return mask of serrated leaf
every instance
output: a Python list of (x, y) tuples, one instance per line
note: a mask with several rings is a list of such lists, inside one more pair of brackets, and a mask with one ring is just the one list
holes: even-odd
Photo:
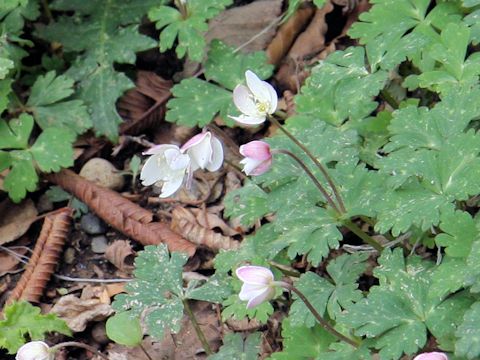
[(5, 80), (0, 80), (0, 114), (7, 109), (9, 101), (8, 95), (11, 93), (11, 85), (13, 81), (12, 79), (3, 79)]
[[(446, 22), (460, 21), (461, 9), (457, 4), (446, 3), (438, 4), (433, 10), (429, 11), (430, 0), (410, 0), (401, 2), (394, 0), (376, 0), (373, 7), (367, 12), (361, 14), (360, 21), (354, 24), (348, 32), (351, 37), (360, 39), (360, 44), (366, 44), (367, 56), (373, 69), (380, 67), (388, 70), (392, 69), (407, 58), (413, 59), (415, 65), (419, 65), (421, 52), (439, 39), (434, 28), (443, 28)], [(396, 24), (392, 28), (391, 24)]]
[(222, 360), (226, 359), (233, 360), (257, 360), (260, 352), (261, 336), (262, 335), (259, 331), (251, 334), (245, 339), (243, 339), (242, 334), (234, 333), (226, 334), (223, 340), (223, 344), (218, 352), (208, 357), (209, 360)]
[(463, 323), (457, 328), (456, 336), (459, 338), (455, 345), (455, 355), (469, 359), (474, 359), (480, 357), (480, 330), (478, 326), (480, 319), (480, 302), (476, 302), (471, 307), (464, 315)]
[(232, 114), (235, 112), (232, 97), (232, 93), (220, 87), (202, 80), (194, 78), (183, 79), (179, 84), (174, 86), (171, 90), (174, 97), (167, 102), (168, 111), (166, 115), (166, 120), (170, 122), (174, 122), (180, 125), (192, 127), (196, 126), (203, 127), (211, 122), (217, 113), (220, 113), (223, 120), (228, 121), (228, 114)]
[(245, 70), (254, 70), (259, 79), (265, 79), (271, 76), (273, 69), (273, 65), (267, 63), (267, 58), (266, 53), (260, 51), (248, 54), (243, 54), (240, 52), (235, 52), (235, 49), (225, 44), (219, 40), (214, 39), (210, 45), (210, 49), (208, 53), (208, 58), (205, 64), (205, 75), (208, 80), (212, 80), (232, 91), (237, 85), (245, 83)]
[(26, 105), (31, 109), (36, 121), (42, 129), (53, 127), (65, 127), (71, 129), (77, 133), (81, 133), (88, 129), (92, 124), (86, 108), (81, 100), (76, 100), (65, 101), (74, 91), (73, 86), (75, 81), (65, 76), (61, 76), (55, 77), (55, 71), (50, 71), (44, 76), (39, 76), (32, 87), (30, 96)]
[[(222, 314), (222, 319), (225, 321), (232, 317), (237, 320), (241, 320), (247, 317), (250, 319), (254, 319), (258, 321), (263, 324), (267, 322), (269, 318), (272, 314), (274, 310), (270, 302), (265, 302), (254, 308), (250, 309), (246, 309), (246, 303), (240, 300), (237, 292), (229, 297), (222, 303), (223, 307)], [(238, 290), (241, 288), (238, 286)]]
[[(187, 260), (187, 255), (180, 253), (169, 254), (166, 246), (162, 244), (157, 246), (147, 246), (137, 257), (135, 261), (135, 279), (126, 285), (127, 294), (117, 295), (112, 305), (117, 311), (130, 310), (132, 316), (142, 316), (149, 334), (158, 339), (162, 339), (166, 328), (176, 334), (180, 329), (183, 313), (183, 302), (182, 274), (183, 266)], [(149, 314), (144, 319), (143, 314)]]
[(336, 340), (336, 338), (319, 326), (312, 327), (300, 326), (292, 326), (290, 317), (282, 321), (282, 329), (283, 347), (282, 351), (272, 354), (268, 359), (275, 360), (308, 360), (314, 358), (322, 353), (323, 351), (328, 350), (329, 345)]
[(440, 228), (444, 233), (440, 234), (435, 237), (435, 241), (437, 245), (446, 247), (445, 251), (448, 256), (455, 257), (459, 257), (466, 258), (470, 253), (473, 242), (478, 239), (479, 233), (474, 220), (472, 218), (467, 212), (459, 211), (453, 212), (444, 212), (441, 216)]
[(117, 72), (114, 68), (114, 63), (133, 64), (136, 58), (135, 53), (155, 46), (155, 41), (149, 37), (139, 34), (137, 25), (150, 8), (159, 2), (152, 0), (139, 2), (131, 0), (125, 1), (116, 0), (108, 1), (99, 0), (91, 1), (87, 4), (80, 0), (57, 0), (50, 7), (55, 10), (75, 12), (74, 16), (62, 16), (55, 22), (37, 29), (38, 36), (49, 41), (61, 43), (67, 52), (82, 52), (77, 58), (72, 67), (67, 71), (66, 75), (79, 82), (79, 96), (88, 107), (96, 133), (100, 135), (105, 135), (112, 140), (116, 140), (118, 132), (117, 127), (122, 120), (118, 114), (115, 105), (118, 98), (125, 91), (133, 86), (133, 82), (121, 72)]
[[(357, 279), (364, 271), (366, 267), (365, 261), (369, 256), (366, 254), (357, 253), (351, 255), (345, 254), (331, 261), (327, 267), (327, 272), (331, 279), (330, 281), (311, 272), (304, 273), (294, 285), (300, 289), (313, 305), (320, 314), (327, 312), (330, 318), (335, 319), (344, 309), (348, 309), (352, 304), (363, 298), (361, 291), (358, 288)], [(291, 322), (293, 326), (299, 326), (304, 325), (308, 327), (314, 326), (317, 322), (311, 313), (302, 301), (297, 298), (291, 307), (290, 314)]]
[(215, 274), (208, 279), (205, 283), (200, 286), (193, 288), (189, 288), (185, 290), (185, 298), (216, 303), (220, 303), (228, 297), (231, 293), (230, 285), (228, 277)]
[(0, 57), (0, 80), (4, 79), (12, 68), (14, 68), (14, 62), (8, 58)]
[(480, 263), (478, 260), (480, 257), (480, 241), (475, 241), (472, 245), (471, 251), (467, 259), (468, 271), (464, 277), (466, 284), (471, 286), (470, 291), (476, 293), (480, 292)]
[(202, 61), (204, 50), (206, 44), (202, 33), (208, 29), (207, 21), (215, 16), (227, 6), (231, 4), (233, 0), (210, 0), (206, 2), (202, 0), (190, 0), (182, 4), (185, 8), (184, 14), (178, 10), (168, 6), (161, 6), (151, 9), (148, 13), (149, 18), (156, 23), (156, 29), (163, 29), (160, 35), (160, 51), (163, 52), (173, 47), (176, 38), (178, 37), (178, 44), (176, 51), (178, 57), (183, 58), (188, 52), (188, 57), (194, 61)]
[(45, 333), (56, 332), (66, 335), (71, 335), (71, 332), (65, 322), (53, 314), (44, 315), (40, 314), (40, 308), (33, 306), (26, 302), (17, 302), (7, 306), (4, 310), (4, 319), (0, 321), (0, 347), (8, 349), (9, 354), (15, 354), (19, 347), (27, 341), (26, 336), (33, 340), (43, 340), (45, 337)]
[(29, 115), (25, 114), (21, 114), (17, 119), (13, 119), (8, 122), (0, 118), (0, 149), (24, 149), (28, 146), (28, 142), (34, 123), (33, 118)]
[(378, 105), (372, 98), (377, 95), (384, 86), (387, 79), (387, 73), (381, 70), (371, 74), (366, 67), (364, 50), (360, 47), (353, 47), (343, 51), (336, 52), (312, 69), (312, 73), (307, 79), (301, 90), (301, 94), (295, 97), (296, 111), (301, 114), (307, 114), (325, 121), (338, 127), (346, 120), (350, 119), (354, 121), (368, 116)]
[(18, 202), (26, 196), (27, 191), (35, 191), (38, 181), (38, 176), (34, 167), (32, 155), (26, 151), (11, 151), (10, 153), (12, 164), (10, 171), (5, 178), (3, 183), (4, 189), (8, 192), (9, 196), (14, 202)]
[(30, 150), (36, 162), (42, 171), (49, 172), (58, 172), (62, 167), (66, 168), (73, 165), (73, 151), (72, 144), (76, 137), (70, 130), (62, 128), (46, 128), (40, 135)]
[(432, 263), (422, 260), (417, 257), (411, 257), (405, 260), (401, 249), (396, 249), (392, 251), (385, 249), (379, 259), (379, 266), (374, 270), (374, 274), (379, 280), (379, 285), (371, 288), (368, 297), (351, 306), (346, 313), (341, 316), (340, 321), (346, 325), (354, 328), (357, 335), (364, 336), (374, 339), (375, 347), (380, 350), (381, 359), (397, 359), (403, 354), (413, 354), (426, 343), (427, 329), (443, 340), (449, 338), (454, 334), (456, 325), (454, 318), (465, 312), (472, 302), (464, 292), (445, 299), (436, 293), (431, 293), (432, 277)]

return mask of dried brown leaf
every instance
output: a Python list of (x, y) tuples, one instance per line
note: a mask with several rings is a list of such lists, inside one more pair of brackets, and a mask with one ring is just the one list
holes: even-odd
[(6, 199), (0, 203), (0, 245), (16, 240), (25, 233), (36, 219), (37, 215), (37, 210), (32, 200), (28, 199), (19, 204), (15, 204), (8, 199)]
[(308, 73), (304, 68), (304, 62), (309, 58), (313, 57), (322, 51), (325, 47), (325, 35), (328, 29), (326, 21), (326, 15), (335, 9), (329, 0), (322, 8), (316, 10), (315, 14), (305, 31), (298, 36), (288, 53), (284, 62), (276, 73), (275, 78), (281, 87), (297, 93), (300, 86), (308, 75)]
[(105, 319), (114, 312), (110, 305), (102, 302), (101, 299), (97, 298), (81, 299), (74, 295), (65, 295), (59, 299), (59, 300), (53, 307), (51, 311), (52, 313), (56, 314), (65, 321), (70, 329), (75, 332), (79, 332), (84, 331), (87, 325), (91, 321), (100, 321)]
[(103, 188), (84, 179), (70, 170), (62, 170), (61, 172), (47, 175), (48, 180), (60, 186), (88, 205), (90, 209), (111, 226), (133, 239), (144, 245), (154, 245), (162, 242), (166, 244), (170, 251), (175, 251), (184, 252), (191, 256), (196, 252), (196, 246), (171, 230), (168, 225), (162, 222), (152, 222), (153, 216), (151, 212), (124, 198), (116, 192)]
[(223, 235), (227, 236), (231, 236), (238, 235), (239, 232), (232, 228), (218, 215), (210, 211), (210, 208), (204, 209), (206, 210), (195, 208), (197, 209), (189, 209), (196, 216), (196, 220), (198, 223), (200, 225), (211, 230), (218, 228), (221, 230)]
[(26, 254), (27, 252), (27, 248), (22, 247), (21, 249), (8, 249), (16, 253), (18, 256), (6, 251), (2, 252), (0, 252), (0, 276), (2, 276), (12, 271), (18, 265), (20, 261), (19, 256), (21, 256)]
[(68, 208), (64, 208), (56, 212), (45, 217), (45, 220), (40, 234), (35, 245), (33, 252), (24, 273), (9, 297), (7, 303), (19, 300), (25, 300), (31, 302), (39, 302), (46, 285), (57, 266), (66, 237), (69, 231), (71, 221), (72, 209)]
[(281, 12), (282, 4), (282, 0), (258, 0), (244, 6), (234, 7), (223, 12), (209, 22), (209, 29), (205, 36), (208, 43), (213, 39), (219, 39), (231, 46), (237, 47), (246, 44), (242, 49), (243, 52), (251, 52), (265, 49), (275, 34), (276, 29), (276, 25), (280, 19), (278, 18)]
[(183, 235), (188, 240), (198, 245), (202, 245), (214, 251), (217, 251), (221, 249), (233, 249), (238, 248), (239, 244), (238, 242), (228, 237), (202, 226), (198, 223), (194, 214), (188, 210), (182, 207), (176, 207), (172, 212), (172, 229)]
[(165, 113), (165, 105), (167, 101), (171, 96), (170, 89), (173, 85), (172, 81), (166, 80), (152, 72), (144, 71), (138, 71), (137, 76), (136, 87), (122, 96), (117, 105), (119, 112), (125, 121), (120, 126), (120, 134), (136, 135), (141, 133), (145, 130), (160, 124), (164, 117)]
[(123, 240), (117, 240), (110, 244), (107, 248), (105, 252), (105, 258), (119, 269), (122, 271), (131, 271), (133, 268), (133, 259), (135, 255), (135, 251), (133, 250), (131, 245), (129, 241)]
[(269, 62), (277, 66), (287, 53), (289, 50), (298, 34), (302, 32), (310, 21), (315, 12), (314, 7), (312, 6), (303, 6), (296, 11), (285, 23), (281, 25), (266, 50)]

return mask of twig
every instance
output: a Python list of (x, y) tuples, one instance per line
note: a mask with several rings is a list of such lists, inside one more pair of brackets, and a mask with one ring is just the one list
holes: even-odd
[(188, 300), (189, 299), (185, 299), (181, 301), (183, 302), (183, 304), (188, 316), (190, 319), (194, 328), (198, 338), (202, 344), (203, 347), (208, 356), (213, 354), (213, 353), (207, 340), (197, 321), (195, 316), (192, 310), (189, 305)]

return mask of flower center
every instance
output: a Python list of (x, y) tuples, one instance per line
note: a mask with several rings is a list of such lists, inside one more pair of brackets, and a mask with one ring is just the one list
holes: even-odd
[(267, 111), (269, 107), (267, 103), (259, 102), (257, 102), (256, 105), (258, 111), (263, 114), (267, 113)]

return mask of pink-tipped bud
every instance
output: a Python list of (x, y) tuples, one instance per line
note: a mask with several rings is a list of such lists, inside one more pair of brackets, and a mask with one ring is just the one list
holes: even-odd
[(243, 171), (248, 175), (258, 176), (268, 171), (272, 163), (272, 156), (269, 144), (265, 142), (261, 141), (252, 141), (248, 143), (241, 146), (239, 150), (241, 155), (245, 156), (245, 158), (239, 162), (244, 165)]
[(275, 294), (275, 286), (273, 273), (267, 268), (259, 266), (244, 266), (236, 269), (236, 275), (243, 283), (239, 296), (242, 301), (248, 301), (247, 308), (252, 308), (260, 304), (273, 298)]
[(439, 352), (431, 352), (427, 353), (423, 353), (416, 356), (413, 360), (448, 360), (448, 358), (446, 354)]

